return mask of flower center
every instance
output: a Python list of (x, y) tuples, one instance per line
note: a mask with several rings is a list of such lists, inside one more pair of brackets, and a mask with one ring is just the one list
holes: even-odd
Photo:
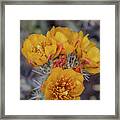
[(56, 82), (54, 87), (52, 88), (53, 90), (52, 89), (54, 97), (58, 99), (64, 100), (67, 99), (65, 100), (70, 99), (72, 98), (69, 93), (69, 92), (73, 87), (74, 86), (73, 83), (72, 83), (70, 78), (66, 78), (64, 77), (63, 79), (63, 76), (60, 80), (56, 80), (58, 81)]

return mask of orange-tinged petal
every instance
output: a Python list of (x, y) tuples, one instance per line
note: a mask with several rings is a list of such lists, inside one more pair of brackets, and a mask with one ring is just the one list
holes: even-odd
[(62, 44), (58, 44), (57, 47), (57, 49), (55, 54), (53, 58), (56, 58), (61, 52), (63, 48)]
[(82, 51), (80, 47), (79, 47), (76, 49), (78, 58), (81, 58), (82, 56)]

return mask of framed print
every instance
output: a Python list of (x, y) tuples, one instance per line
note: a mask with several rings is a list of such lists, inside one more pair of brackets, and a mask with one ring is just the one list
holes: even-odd
[(79, 1), (16, 1), (2, 1), (1, 6), (1, 58), (1, 118), (4, 119), (61, 119), (114, 119), (119, 119), (119, 8), (120, 6), (118, 1), (83, 1), (79, 0)]

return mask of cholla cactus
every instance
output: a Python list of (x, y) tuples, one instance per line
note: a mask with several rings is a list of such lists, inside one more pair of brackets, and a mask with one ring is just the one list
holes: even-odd
[(67, 67), (69, 68), (73, 68), (79, 65), (80, 65), (80, 64), (76, 55), (74, 53), (72, 54), (68, 54), (67, 59)]
[(33, 80), (33, 84), (32, 84), (34, 88), (33, 87), (32, 93), (32, 97), (30, 98), (31, 100), (36, 99), (43, 99), (44, 98), (43, 94), (40, 89), (41, 89), (41, 87), (43, 83), (48, 77), (51, 71), (52, 63), (51, 61), (48, 61), (48, 63), (44, 64), (43, 65), (32, 69), (32, 71), (35, 75), (35, 77), (33, 77), (32, 82)]
[(31, 64), (33, 67), (32, 71), (34, 75), (31, 81), (33, 82), (33, 87), (30, 100), (38, 99), (43, 100), (41, 99), (54, 100), (71, 100), (80, 99), (80, 97), (84, 90), (85, 90), (84, 85), (84, 81), (89, 81), (90, 76), (96, 74), (100, 72), (100, 53), (98, 48), (97, 48), (95, 43), (90, 40), (89, 41), (88, 34), (84, 35), (82, 31), (78, 32), (75, 32), (68, 28), (64, 27), (54, 27), (49, 31), (48, 31), (46, 35), (37, 35), (39, 34), (30, 35), (25, 41), (23, 45), (22, 52), (29, 64)]

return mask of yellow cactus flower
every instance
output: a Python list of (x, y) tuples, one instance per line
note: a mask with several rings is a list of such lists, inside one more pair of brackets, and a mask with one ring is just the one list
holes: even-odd
[(43, 64), (47, 62), (48, 61), (48, 57), (56, 53), (57, 46), (55, 41), (47, 39), (44, 35), (37, 34), (33, 34), (29, 36), (28, 37), (25, 41), (24, 41), (22, 49), (22, 53), (30, 64), (31, 64), (35, 67)]
[(78, 58), (79, 57), (81, 64), (82, 62), (83, 68), (84, 69), (86, 70), (90, 73), (95, 74), (100, 72), (100, 52), (98, 48), (96, 47), (95, 43), (91, 41), (88, 39), (88, 35), (84, 36), (78, 43), (76, 48), (77, 54)]
[(72, 39), (76, 37), (70, 29), (66, 27), (55, 27), (57, 28), (53, 27), (50, 31), (47, 32), (47, 36), (48, 38), (52, 38), (58, 42), (56, 43), (59, 43), (63, 45), (63, 47), (65, 50), (67, 54), (72, 53), (75, 49), (73, 45), (72, 46), (72, 42), (69, 42), (73, 40)]
[(46, 38), (45, 36), (37, 34), (33, 34), (29, 36), (28, 37), (25, 41), (24, 41), (22, 49), (22, 54), (24, 55), (28, 62), (34, 66), (38, 66), (43, 64), (47, 62), (47, 58), (45, 54), (43, 45), (44, 45)]
[(51, 73), (47, 80), (44, 82), (42, 87), (41, 90), (42, 91), (44, 95), (46, 100), (76, 100), (80, 99), (80, 95), (81, 95), (84, 89), (83, 81), (84, 79), (82, 74), (78, 73), (71, 69), (65, 69), (63, 70), (62, 68), (56, 67), (58, 68), (53, 68)]

